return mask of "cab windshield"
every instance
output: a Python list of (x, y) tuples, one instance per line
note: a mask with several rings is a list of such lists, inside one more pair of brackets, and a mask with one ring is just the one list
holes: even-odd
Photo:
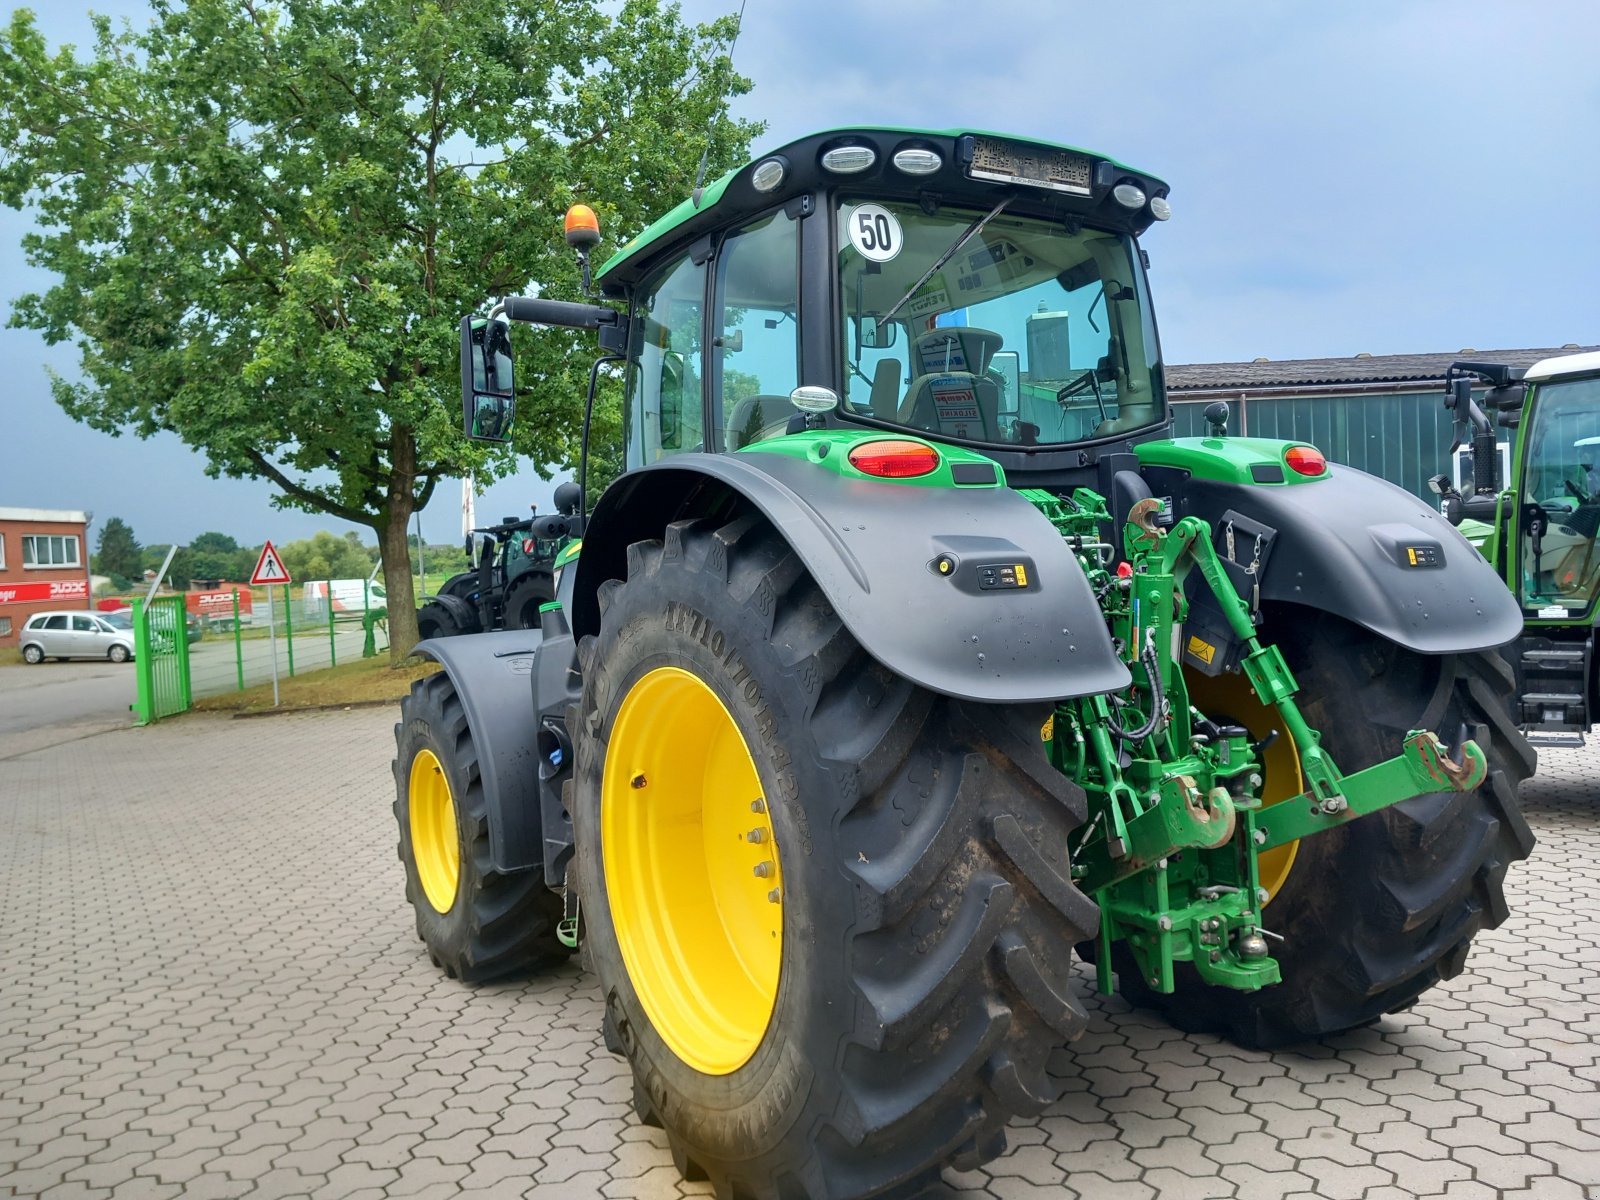
[(1165, 421), (1165, 397), (1156, 336), (1136, 245), (1131, 237), (1008, 212), (941, 207), (932, 216), (914, 201), (845, 200), (838, 211), (846, 390), (841, 412), (885, 422), (949, 441), (1005, 445), (1055, 445), (1123, 435)]

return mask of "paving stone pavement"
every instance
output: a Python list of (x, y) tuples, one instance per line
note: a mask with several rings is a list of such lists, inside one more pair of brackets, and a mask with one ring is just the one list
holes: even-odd
[[(37, 1197), (414, 1197), (659, 1198), (707, 1194), (676, 1176), (662, 1134), (632, 1120), (626, 1066), (601, 1046), (597, 993), (575, 965), (533, 980), (471, 988), (440, 977), (425, 957), (405, 905), (389, 807), (390, 709), (245, 721), (193, 717), (23, 754), (0, 766), (0, 1195)], [(1075, 1089), (1043, 1118), (1012, 1127), (1010, 1152), (981, 1172), (948, 1175), (944, 1195), (977, 1199), (1382, 1200), (1600, 1197), (1600, 752), (1548, 751), (1523, 800), (1540, 845), (1510, 877), (1511, 920), (1478, 942), (1464, 974), (1428, 995), (1410, 1012), (1305, 1051), (1266, 1055), (1179, 1033), (1115, 1000), (1095, 1000)]]

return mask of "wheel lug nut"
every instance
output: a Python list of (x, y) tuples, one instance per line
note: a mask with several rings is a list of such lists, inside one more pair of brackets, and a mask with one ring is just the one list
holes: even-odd
[(756, 828), (749, 831), (746, 835), (746, 839), (749, 843), (756, 844), (763, 843), (766, 839), (766, 831), (760, 828)]
[(765, 802), (761, 797), (751, 801), (750, 808), (752, 812), (758, 814), (766, 812)]
[(779, 889), (775, 888), (769, 891), (768, 896), (769, 902), (776, 904), (780, 902), (780, 893)]
[(772, 863), (768, 860), (755, 865), (753, 872), (756, 877), (761, 878), (769, 877), (772, 873)]

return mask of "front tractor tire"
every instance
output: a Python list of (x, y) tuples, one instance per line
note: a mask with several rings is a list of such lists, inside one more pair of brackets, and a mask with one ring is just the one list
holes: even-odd
[[(1121, 987), (1129, 1001), (1158, 1009), (1180, 1028), (1221, 1034), (1240, 1044), (1261, 1048), (1301, 1043), (1367, 1024), (1409, 1007), (1427, 990), (1462, 971), (1474, 935), (1500, 925), (1508, 911), (1502, 883), (1509, 864), (1527, 857), (1535, 840), (1520, 811), (1516, 789), (1535, 769), (1535, 752), (1513, 723), (1505, 697), (1515, 694), (1512, 670), (1496, 651), (1435, 657), (1417, 655), (1328, 614), (1283, 605), (1266, 622), (1300, 684), (1299, 704), (1346, 775), (1393, 755), (1410, 729), (1430, 729), (1452, 744), (1463, 728), (1486, 752), (1490, 773), (1477, 791), (1425, 794), (1297, 843), (1270, 868), (1264, 855), (1262, 881), (1273, 893), (1262, 913), (1264, 926), (1285, 939), (1271, 948), (1282, 969), (1283, 983), (1250, 993), (1205, 985), (1189, 964), (1179, 964), (1177, 992), (1165, 996), (1147, 987), (1124, 946), (1114, 953)], [(1245, 724), (1259, 740), (1277, 725), (1276, 716), (1240, 687), (1226, 701), (1207, 703), (1208, 680), (1194, 680), (1194, 698), (1209, 717)], [(1287, 772), (1277, 768), (1269, 748), (1265, 784), (1267, 803), (1292, 795), (1302, 787), (1292, 752)]]
[(629, 549), (627, 579), (603, 585), (601, 631), (579, 647), (585, 687), (574, 720), (573, 811), (587, 948), (603, 994), (607, 1043), (631, 1061), (638, 1116), (665, 1129), (678, 1167), (689, 1178), (710, 1178), (720, 1198), (824, 1200), (915, 1192), (950, 1164), (969, 1169), (1002, 1152), (1011, 1115), (1039, 1112), (1060, 1094), (1046, 1064), (1086, 1023), (1070, 983), (1070, 948), (1097, 928), (1097, 908), (1072, 885), (1064, 844), (1084, 816), (1084, 795), (1049, 766), (1038, 734), (1047, 706), (973, 704), (936, 695), (886, 671), (852, 638), (786, 542), (755, 514), (723, 524), (686, 520)]
[(405, 870), (406, 894), (415, 912), (416, 928), (434, 964), (452, 978), (478, 982), (537, 969), (569, 954), (555, 934), (562, 913), (559, 899), (545, 885), (541, 868), (504, 873), (492, 867), (487, 806), (473, 735), (454, 684), (443, 671), (416, 681), (402, 702), (400, 722), (395, 726), (397, 750), (393, 764), (397, 793), (393, 808), (399, 831), (398, 853)]

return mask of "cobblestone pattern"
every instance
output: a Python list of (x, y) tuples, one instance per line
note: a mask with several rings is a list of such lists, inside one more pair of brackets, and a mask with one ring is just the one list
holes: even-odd
[[(600, 1045), (597, 995), (576, 966), (527, 982), (471, 988), (443, 979), (427, 962), (404, 905), (389, 808), (390, 712), (365, 711), (242, 722), (192, 717), (144, 731), (118, 731), (10, 760), (0, 783), (0, 1195), (51, 1197), (539, 1197), (671, 1197), (706, 1193), (677, 1179), (662, 1134), (632, 1120), (626, 1066)], [(1265, 1055), (1178, 1033), (1116, 1001), (1095, 1001), (1077, 1089), (1042, 1119), (1013, 1127), (1010, 1153), (981, 1172), (946, 1177), (945, 1197), (1378, 1200), (1600, 1197), (1600, 790), (1593, 752), (1549, 752), (1524, 801), (1541, 844), (1509, 882), (1514, 917), (1478, 943), (1466, 972), (1403, 1015), (1305, 1052)]]

